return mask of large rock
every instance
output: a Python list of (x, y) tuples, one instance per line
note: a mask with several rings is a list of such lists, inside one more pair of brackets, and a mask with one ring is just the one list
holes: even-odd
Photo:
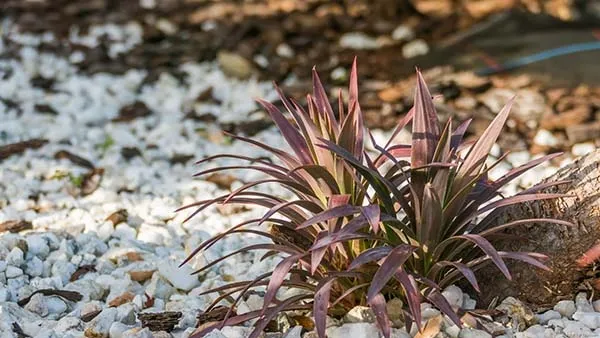
[(546, 263), (552, 271), (545, 271), (520, 262), (506, 260), (513, 277), (513, 281), (507, 281), (495, 267), (488, 267), (479, 271), (482, 302), (486, 305), (497, 296), (501, 298), (513, 296), (533, 305), (553, 304), (562, 299), (573, 299), (581, 283), (585, 281), (591, 268), (581, 269), (576, 262), (587, 251), (600, 242), (600, 149), (561, 169), (554, 175), (543, 182), (569, 181), (570, 182), (546, 189), (544, 192), (567, 193), (575, 197), (547, 200), (540, 200), (508, 207), (498, 211), (495, 220), (500, 224), (526, 218), (556, 218), (573, 222), (575, 227), (552, 224), (530, 224), (511, 229), (510, 234), (522, 237), (522, 241), (512, 239), (495, 243), (498, 250), (536, 252), (548, 255), (550, 259)]

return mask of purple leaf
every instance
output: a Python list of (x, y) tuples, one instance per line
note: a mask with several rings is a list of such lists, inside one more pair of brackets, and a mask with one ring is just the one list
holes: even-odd
[(378, 261), (383, 258), (389, 255), (392, 250), (392, 248), (388, 246), (381, 246), (379, 247), (375, 247), (367, 250), (358, 255), (352, 262), (348, 268), (348, 270), (352, 270), (357, 268), (367, 263)]
[(392, 277), (396, 274), (399, 269), (414, 252), (414, 248), (407, 245), (399, 245), (393, 249), (383, 261), (377, 271), (373, 276), (372, 281), (367, 294), (367, 301), (371, 302), (373, 298), (382, 290)]
[(536, 253), (524, 252), (505, 252), (501, 251), (497, 253), (502, 257), (522, 261), (533, 266), (540, 268), (547, 271), (551, 271), (552, 270), (540, 261), (541, 258), (543, 260), (548, 258), (547, 256), (540, 254)]
[(380, 292), (373, 297), (369, 303), (370, 308), (373, 310), (379, 326), (385, 338), (390, 338), (391, 328), (390, 320), (386, 308), (386, 302), (384, 297)]
[(379, 230), (380, 215), (380, 209), (379, 205), (374, 204), (376, 205), (370, 205), (365, 207), (361, 207), (362, 211), (362, 214), (366, 219), (370, 225), (373, 230), (374, 233), (377, 234)]
[(465, 264), (459, 262), (443, 261), (439, 261), (435, 265), (441, 268), (447, 266), (451, 266), (458, 270), (467, 280), (473, 287), (478, 293), (480, 290), (477, 280), (473, 271)]
[(479, 235), (473, 234), (466, 234), (459, 236), (455, 236), (458, 238), (463, 238), (468, 240), (474, 243), (478, 247), (487, 255), (489, 256), (492, 261), (499, 269), (503, 273), (507, 279), (511, 280), (512, 278), (508, 269), (498, 252), (493, 246), (490, 242), (483, 237)]
[(267, 309), (268, 306), (272, 303), (275, 298), (276, 294), (286, 277), (293, 265), (297, 263), (305, 254), (295, 254), (297, 255), (292, 255), (282, 260), (274, 269), (268, 284), (265, 295), (263, 309), (261, 315), (262, 316)]
[(433, 289), (428, 292), (426, 298), (432, 303), (436, 306), (439, 310), (450, 318), (459, 328), (463, 326), (460, 319), (454, 310), (443, 295), (437, 289)]
[(327, 316), (330, 300), (330, 296), (331, 286), (334, 280), (335, 279), (330, 279), (317, 286), (317, 289), (314, 296), (313, 313), (314, 320), (317, 333), (318, 337), (326, 338), (325, 333)]
[(397, 279), (403, 287), (410, 311), (418, 328), (421, 332), (421, 311), (420, 307), (421, 299), (421, 294), (419, 289), (413, 277), (405, 272), (402, 268), (399, 268), (394, 275), (395, 279)]
[(413, 151), (411, 155), (411, 166), (416, 167), (421, 167), (431, 162), (436, 148), (437, 139), (439, 139), (440, 129), (434, 104), (430, 93), (420, 71), (417, 71), (417, 83), (414, 104), (415, 113), (413, 123), (412, 134), (412, 147)]
[(264, 107), (280, 130), (282, 135), (295, 153), (302, 164), (313, 164), (313, 161), (305, 139), (303, 137), (298, 131), (298, 129), (292, 125), (274, 105), (267, 101), (260, 99), (256, 100)]
[(360, 211), (360, 208), (355, 206), (349, 205), (343, 205), (341, 206), (335, 207), (324, 211), (308, 219), (298, 226), (297, 229), (302, 229), (315, 224), (319, 223), (324, 222), (330, 219), (349, 216), (355, 214)]

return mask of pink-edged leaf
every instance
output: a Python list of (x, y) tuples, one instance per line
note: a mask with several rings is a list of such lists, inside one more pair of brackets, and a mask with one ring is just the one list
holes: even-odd
[(440, 270), (444, 267), (449, 266), (453, 267), (461, 273), (465, 278), (473, 287), (477, 292), (481, 292), (475, 275), (473, 271), (465, 264), (458, 262), (444, 261), (440, 261), (435, 264)]
[(509, 228), (525, 224), (534, 223), (551, 223), (573, 227), (576, 225), (571, 222), (557, 219), (547, 218), (530, 218), (532, 219), (527, 219), (512, 221), (511, 222), (495, 226), (485, 230), (479, 233), (481, 236), (486, 237), (490, 235)]
[(421, 293), (419, 289), (416, 284), (416, 282), (412, 276), (408, 274), (401, 268), (399, 268), (394, 275), (395, 279), (399, 281), (402, 286), (404, 290), (406, 299), (412, 316), (417, 325), (420, 332), (421, 330), (421, 310), (420, 306), (421, 300)]
[(414, 252), (414, 248), (407, 245), (399, 245), (391, 250), (387, 257), (385, 258), (376, 272), (373, 276), (372, 281), (367, 293), (367, 301), (371, 302), (373, 298), (380, 292), (399, 269)]
[[(350, 194), (340, 194), (338, 195), (333, 195), (329, 197), (327, 206), (329, 210), (330, 209), (341, 206), (348, 205), (350, 200), (351, 196)], [(342, 223), (343, 219), (341, 218), (333, 218), (328, 221), (328, 228), (330, 233), (338, 231)]]
[(415, 112), (415, 108), (413, 107), (412, 107), (407, 114), (402, 117), (399, 121), (392, 134), (383, 148), (387, 149), (392, 143), (397, 136), (402, 130), (405, 127), (413, 120)]
[(357, 256), (352, 262), (348, 268), (348, 270), (352, 270), (357, 268), (365, 264), (377, 261), (389, 255), (392, 250), (392, 248), (388, 246), (382, 246), (368, 249)]
[(340, 194), (339, 188), (337, 182), (331, 173), (324, 166), (318, 165), (306, 165), (304, 166), (299, 166), (289, 171), (288, 171), (287, 175), (291, 175), (298, 171), (303, 170), (305, 171), (313, 178), (318, 182), (324, 182), (329, 191), (323, 190), (328, 192), (329, 195), (333, 195)]
[(490, 242), (483, 237), (479, 235), (473, 234), (466, 234), (455, 237), (465, 239), (473, 243), (483, 251), (492, 261), (505, 276), (507, 279), (511, 280), (512, 278), (508, 269), (498, 252), (493, 246)]
[(462, 142), (464, 135), (466, 132), (472, 120), (473, 119), (468, 119), (459, 125), (456, 129), (452, 134), (450, 142), (450, 148), (453, 149), (458, 149), (459, 146)]
[(204, 265), (200, 268), (194, 271), (192, 274), (198, 274), (227, 259), (237, 254), (244, 253), (255, 250), (275, 250), (284, 253), (293, 254), (297, 254), (297, 250), (290, 246), (286, 246), (269, 243), (261, 243), (259, 244), (255, 244), (244, 247), (217, 258), (209, 263)]
[(319, 212), (323, 210), (315, 203), (311, 201), (307, 200), (294, 200), (292, 201), (286, 201), (274, 206), (266, 212), (260, 220), (257, 225), (260, 225), (277, 213), (281, 210), (289, 207), (294, 205), (302, 207), (312, 212)]
[(411, 155), (411, 165), (414, 167), (421, 167), (431, 162), (435, 151), (440, 132), (440, 128), (434, 104), (430, 93), (420, 71), (417, 71), (417, 83), (414, 102), (415, 115), (414, 116), (412, 131), (412, 147), (413, 151)]
[(380, 208), (379, 206), (375, 204), (376, 205), (370, 205), (365, 207), (361, 207), (362, 211), (362, 214), (366, 219), (373, 230), (374, 233), (377, 234), (379, 230), (379, 226), (381, 213)]
[(462, 183), (471, 180), (473, 177), (478, 175), (480, 170), (489, 154), (493, 145), (496, 141), (502, 130), (505, 124), (514, 100), (514, 98), (510, 100), (498, 114), (481, 136), (469, 151), (463, 163), (458, 170), (457, 175), (457, 186), (462, 187)]
[(352, 109), (352, 113), (349, 112), (349, 115), (353, 115), (353, 125), (356, 127), (354, 128), (356, 132), (355, 138), (354, 153), (356, 157), (360, 159), (364, 150), (364, 129), (363, 118), (358, 99), (358, 81), (357, 60), (356, 56), (353, 61), (350, 75), (349, 88), (349, 108)]
[(378, 324), (385, 338), (389, 338), (391, 333), (391, 326), (389, 317), (387, 312), (386, 305), (386, 301), (384, 297), (380, 292), (373, 297), (369, 303), (370, 308), (372, 309), (375, 315)]
[(282, 135), (290, 146), (302, 164), (313, 164), (313, 160), (305, 140), (296, 127), (291, 124), (279, 110), (278, 108), (269, 102), (261, 99), (256, 100), (264, 107), (280, 130)]
[(437, 238), (443, 230), (443, 224), (442, 205), (440, 199), (430, 183), (427, 183), (424, 188), (421, 215), (421, 224), (417, 224), (417, 236), (421, 243), (429, 247), (433, 241), (433, 243), (437, 243)]
[(344, 103), (343, 99), (342, 90), (341, 88), (338, 92), (338, 107), (339, 111), (338, 112), (339, 120), (342, 121), (345, 119)]
[(432, 289), (427, 293), (426, 298), (436, 307), (444, 314), (448, 316), (459, 328), (463, 326), (460, 319), (453, 308), (451, 306), (446, 299), (440, 292), (440, 291), (436, 289)]
[(273, 301), (286, 276), (289, 272), (293, 265), (297, 263), (305, 254), (295, 254), (287, 257), (280, 262), (274, 269), (268, 284), (265, 295), (263, 309), (261, 315), (262, 316), (269, 306)]
[(571, 197), (573, 195), (565, 194), (540, 193), (536, 194), (516, 195), (507, 198), (501, 199), (497, 201), (490, 203), (478, 210), (479, 215), (480, 214), (490, 210), (515, 204), (518, 204), (526, 202), (533, 201), (549, 199), (553, 199), (560, 198)]
[(317, 250), (328, 247), (336, 243), (343, 242), (356, 239), (378, 239), (371, 235), (362, 233), (358, 233), (350, 232), (342, 230), (336, 233), (325, 236), (316, 241), (314, 245), (309, 249), (310, 251)]
[(563, 153), (553, 153), (555, 154), (550, 154), (530, 161), (518, 167), (514, 168), (510, 170), (504, 175), (498, 179), (493, 182), (494, 187), (498, 186), (499, 187), (503, 186), (509, 182), (523, 174), (525, 172), (537, 166), (542, 163), (546, 162), (555, 158), (559, 156), (563, 155)]
[(323, 247), (311, 250), (311, 275), (313, 275), (314, 276), (323, 258), (327, 251), (328, 247), (329, 246), (324, 246), (326, 247)]
[(507, 252), (499, 251), (498, 253), (501, 257), (506, 258), (517, 260), (524, 262), (528, 264), (547, 271), (551, 271), (552, 270), (539, 260), (547, 260), (548, 256), (542, 254), (529, 252)]
[(352, 215), (360, 212), (360, 207), (349, 205), (343, 205), (341, 206), (335, 207), (324, 211), (308, 219), (298, 226), (297, 229), (302, 229), (315, 224), (327, 221), (334, 218), (344, 217)]
[(258, 147), (264, 150), (273, 154), (283, 162), (289, 168), (294, 168), (302, 164), (295, 158), (289, 154), (283, 151), (269, 146), (261, 142), (254, 140), (251, 138), (239, 136), (228, 132), (224, 132), (224, 134), (230, 137), (241, 141)]
[(261, 312), (261, 317), (256, 323), (252, 332), (247, 338), (257, 338), (262, 335), (264, 330), (272, 319), (276, 317), (280, 313), (285, 310), (290, 309), (291, 305), (295, 303), (300, 303), (301, 301), (310, 297), (309, 295), (297, 295), (286, 299), (276, 306), (265, 309)]
[(314, 296), (313, 311), (313, 315), (316, 329), (318, 337), (322, 338), (326, 337), (325, 333), (327, 316), (330, 300), (330, 293), (332, 284), (335, 279), (331, 278), (322, 283), (318, 285)]
[(315, 67), (312, 71), (313, 81), (313, 90), (315, 102), (318, 109), (326, 114), (328, 122), (329, 122), (332, 134), (337, 136), (339, 133), (339, 124), (335, 117), (326, 92), (318, 75)]

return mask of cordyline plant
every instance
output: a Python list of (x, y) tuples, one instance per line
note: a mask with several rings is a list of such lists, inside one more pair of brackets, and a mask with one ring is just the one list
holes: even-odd
[[(488, 262), (494, 264), (508, 279), (512, 278), (503, 259), (516, 259), (546, 270), (542, 262), (546, 257), (538, 253), (497, 251), (489, 240), (508, 228), (523, 224), (547, 222), (568, 225), (565, 221), (544, 218), (519, 220), (499, 225), (494, 222), (498, 210), (509, 205), (535, 200), (566, 197), (562, 194), (540, 193), (543, 189), (562, 182), (540, 184), (508, 198), (500, 196), (499, 189), (526, 171), (558, 154), (542, 157), (512, 170), (493, 182), (487, 174), (503, 157), (490, 166), (484, 164), (508, 117), (510, 103), (500, 112), (480, 138), (474, 143), (462, 142), (470, 121), (463, 123), (453, 130), (451, 120), (440, 126), (432, 98), (418, 70), (414, 107), (399, 123), (386, 145), (380, 147), (365, 128), (358, 98), (356, 61), (351, 70), (348, 105), (344, 105), (341, 92), (337, 117), (317, 74), (313, 69), (313, 95), (307, 95), (308, 109), (289, 99), (277, 88), (284, 107), (293, 119), (292, 124), (274, 104), (258, 100), (268, 113), (293, 151), (286, 152), (248, 138), (231, 135), (236, 139), (270, 152), (280, 163), (274, 163), (237, 154), (219, 154), (206, 158), (199, 163), (221, 158), (234, 158), (248, 163), (205, 170), (197, 176), (232, 169), (258, 170), (269, 177), (246, 184), (226, 195), (190, 204), (181, 209), (197, 208), (188, 219), (213, 204), (236, 203), (258, 205), (269, 209), (262, 218), (245, 221), (202, 243), (182, 264), (225, 237), (235, 233), (250, 233), (271, 239), (273, 243), (255, 244), (242, 248), (214, 261), (197, 271), (201, 272), (234, 255), (255, 250), (267, 250), (266, 257), (278, 254), (285, 256), (273, 270), (248, 281), (235, 282), (209, 290), (204, 293), (221, 293), (205, 311), (209, 311), (226, 299), (233, 300), (225, 319), (198, 330), (192, 337), (201, 337), (212, 329), (256, 319), (251, 338), (258, 337), (270, 321), (281, 312), (295, 310), (312, 310), (318, 337), (325, 337), (326, 315), (340, 316), (359, 304), (371, 306), (384, 337), (390, 337), (390, 322), (386, 310), (386, 300), (399, 297), (407, 305), (404, 318), (409, 329), (413, 322), (421, 329), (421, 301), (429, 301), (460, 326), (460, 319), (441, 293), (441, 289), (464, 278), (479, 292), (474, 272)], [(237, 315), (235, 305), (252, 289), (266, 286), (263, 309)], [(249, 189), (259, 184), (275, 183), (293, 193), (294, 199), (285, 199)], [(394, 144), (395, 135), (412, 121), (412, 144)], [(285, 299), (279, 299), (275, 296), (282, 287), (304, 290)], [(378, 154), (370, 156), (365, 150), (365, 137), (370, 138)], [(250, 225), (271, 224), (271, 231), (262, 231)]]

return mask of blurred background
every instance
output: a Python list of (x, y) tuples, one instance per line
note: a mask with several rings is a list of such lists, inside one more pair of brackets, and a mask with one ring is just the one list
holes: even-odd
[[(349, 66), (354, 56), (359, 58), (362, 104), (371, 127), (391, 128), (411, 104), (414, 68), (419, 65), (436, 91), (445, 97), (439, 110), (457, 115), (461, 118), (478, 117), (488, 120), (509, 97), (516, 93), (521, 97), (513, 126), (515, 137), (504, 137), (519, 148), (539, 153), (584, 141), (595, 140), (600, 134), (600, 126), (589, 127), (595, 120), (599, 101), (595, 87), (600, 83), (600, 1), (594, 0), (344, 0), (334, 1), (312, 0), (216, 1), (196, 0), (2, 0), (2, 16), (24, 32), (47, 35), (50, 31), (56, 38), (40, 43), (37, 49), (76, 58), (77, 67), (84, 73), (104, 72), (121, 74), (132, 68), (149, 70), (145, 82), (152, 83), (163, 71), (179, 76), (179, 66), (186, 62), (216, 61), (226, 74), (242, 79), (252, 77), (280, 82), (291, 96), (301, 98), (309, 90), (311, 69), (315, 65), (332, 92), (346, 84)], [(23, 41), (14, 42), (4, 34), (3, 58), (14, 57)], [(551, 132), (559, 140), (536, 145), (533, 140), (540, 127)], [(99, 43), (86, 43), (85, 35), (100, 36)], [(222, 126), (226, 129), (245, 130), (243, 126)], [(247, 130), (259, 130), (260, 123), (254, 123)], [(41, 79), (40, 86), (52, 86)]]

